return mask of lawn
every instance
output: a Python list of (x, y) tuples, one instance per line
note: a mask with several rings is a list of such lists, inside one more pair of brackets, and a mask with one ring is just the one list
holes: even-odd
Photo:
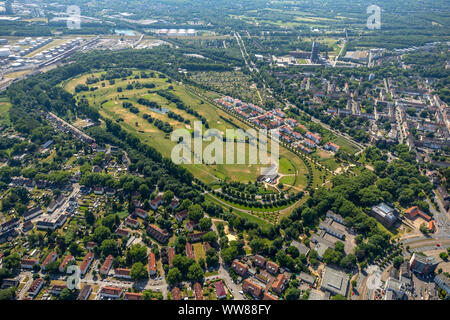
[(287, 158), (283, 157), (280, 157), (279, 164), (279, 173), (284, 174), (293, 174), (295, 173), (295, 169), (291, 162)]
[(201, 242), (196, 242), (198, 243), (194, 243), (193, 245), (195, 260), (198, 262), (201, 258), (206, 259), (206, 255), (202, 244)]
[(10, 124), (9, 111), (11, 107), (11, 105), (7, 99), (0, 98), (0, 125), (8, 125)]

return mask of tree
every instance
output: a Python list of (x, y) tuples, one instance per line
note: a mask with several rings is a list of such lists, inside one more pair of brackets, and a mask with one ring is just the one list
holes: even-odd
[(285, 300), (298, 300), (300, 295), (300, 290), (296, 288), (292, 287), (291, 287), (286, 290)]
[(398, 256), (393, 259), (393, 264), (396, 269), (400, 269), (399, 268), (404, 261), (404, 258), (402, 256)]
[(147, 256), (147, 248), (144, 246), (140, 244), (135, 244), (128, 250), (126, 258), (129, 263), (142, 262), (144, 261)]
[(448, 259), (448, 254), (445, 252), (441, 252), (439, 255), (442, 260), (447, 261)]
[(266, 246), (264, 240), (260, 238), (256, 238), (249, 242), (251, 243), (249, 244), (254, 254), (258, 254), (262, 252)]
[(200, 281), (203, 277), (203, 271), (201, 267), (198, 263), (192, 263), (188, 270), (188, 275), (187, 273), (188, 279), (190, 279), (192, 281)]
[(202, 207), (198, 204), (193, 204), (195, 205), (191, 205), (188, 210), (188, 215), (189, 219), (195, 221), (199, 221), (203, 216), (204, 215)]
[(212, 220), (209, 218), (203, 217), (205, 218), (201, 218), (199, 222), (199, 229), (203, 231), (206, 231), (211, 229), (212, 224)]
[(219, 264), (219, 258), (216, 251), (213, 249), (211, 248), (207, 250), (206, 255), (206, 263), (209, 268), (214, 268), (218, 266)]
[(143, 293), (143, 300), (153, 300), (151, 299), (155, 298), (159, 300), (162, 300), (163, 298), (162, 293), (158, 292), (154, 292), (150, 290), (144, 290)]
[(429, 233), (429, 230), (426, 224), (424, 223), (422, 223), (419, 228), (420, 231), (424, 234), (425, 234), (425, 235)]
[(356, 267), (357, 259), (355, 255), (353, 254), (348, 254), (348, 255), (342, 258), (340, 262), (340, 265), (347, 270), (350, 270)]
[(11, 287), (7, 289), (0, 290), (0, 300), (11, 300), (15, 299), (16, 295), (16, 287)]
[(163, 200), (165, 204), (170, 204), (170, 203), (174, 197), (174, 193), (170, 190), (167, 190), (163, 195)]
[(150, 194), (150, 190), (148, 186), (145, 184), (141, 184), (139, 187), (139, 192), (143, 199), (148, 198)]
[(13, 273), (12, 272), (11, 270), (4, 267), (0, 269), (0, 282), (4, 281), (2, 280), (10, 277), (11, 277)]
[(102, 241), (108, 239), (111, 235), (111, 230), (104, 226), (98, 226), (94, 231), (93, 235), (93, 239), (98, 243), (102, 243)]
[(116, 255), (118, 251), (117, 250), (117, 243), (115, 240), (111, 239), (105, 239), (101, 244), (100, 249), (103, 255), (107, 256), (110, 255)]
[(45, 270), (50, 274), (55, 274), (59, 272), (59, 264), (57, 260), (51, 262), (46, 265)]
[(102, 225), (108, 228), (112, 231), (113, 230), (116, 223), (116, 217), (118, 217), (114, 214), (108, 214), (107, 216), (102, 219)]
[(205, 242), (209, 242), (211, 244), (215, 243), (217, 240), (217, 236), (215, 232), (211, 231), (202, 236), (202, 240)]
[(347, 300), (346, 297), (342, 296), (344, 295), (338, 294), (334, 296), (330, 299), (333, 300)]
[(168, 273), (167, 274), (167, 282), (172, 286), (177, 284), (181, 281), (182, 277), (182, 275), (179, 269), (175, 267), (171, 269), (170, 269)]
[(296, 247), (292, 246), (291, 246), (287, 248), (287, 253), (294, 258), (297, 258), (299, 255), (299, 251)]
[(17, 269), (20, 265), (21, 260), (19, 255), (16, 253), (15, 253), (8, 256), (3, 259), (3, 266), (4, 268), (13, 269)]
[(77, 290), (69, 290), (68, 288), (64, 288), (59, 296), (59, 300), (75, 300), (77, 297)]
[(85, 215), (86, 223), (90, 225), (94, 225), (95, 221), (95, 215), (89, 210), (88, 209), (85, 213)]
[(192, 264), (194, 260), (192, 260), (183, 255), (178, 254), (176, 255), (175, 255), (172, 261), (174, 267), (178, 269), (183, 275), (186, 275), (188, 273), (188, 269), (191, 264)]
[(79, 256), (82, 253), (82, 249), (77, 243), (73, 242), (69, 245), (69, 252), (75, 257)]
[(148, 278), (148, 272), (146, 266), (144, 266), (144, 264), (140, 262), (137, 262), (132, 265), (130, 275), (134, 281)]

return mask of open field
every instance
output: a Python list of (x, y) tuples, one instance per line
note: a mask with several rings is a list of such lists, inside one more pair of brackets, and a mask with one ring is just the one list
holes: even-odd
[(8, 125), (10, 121), (9, 116), (9, 111), (11, 107), (11, 105), (8, 100), (0, 99), (0, 125)]
[(193, 244), (193, 248), (195, 259), (198, 262), (201, 258), (206, 259), (206, 255), (202, 244), (201, 242), (198, 242)]

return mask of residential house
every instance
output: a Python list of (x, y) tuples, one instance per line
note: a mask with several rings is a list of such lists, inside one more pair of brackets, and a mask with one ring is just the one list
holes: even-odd
[(123, 300), (132, 300), (136, 301), (139, 300), (143, 300), (143, 295), (142, 293), (138, 293), (126, 292), (124, 295)]
[(267, 260), (263, 257), (259, 255), (255, 255), (253, 258), (253, 262), (257, 267), (264, 268), (266, 261)]
[(235, 259), (232, 263), (232, 266), (231, 266), (236, 273), (241, 276), (244, 277), (247, 275), (248, 270), (248, 266)]
[(94, 249), (94, 247), (98, 244), (95, 242), (89, 241), (91, 242), (87, 242), (86, 247), (86, 249), (90, 251)]
[(92, 287), (91, 285), (85, 284), (82, 288), (77, 298), (77, 300), (88, 300), (90, 295), (92, 291)]
[(179, 205), (179, 201), (177, 199), (173, 199), (170, 204), (170, 206), (172, 209), (176, 209)]
[(113, 256), (111, 255), (109, 255), (105, 260), (100, 269), (100, 274), (105, 276), (108, 275), (112, 265), (113, 261)]
[(36, 259), (22, 259), (21, 262), (21, 268), (24, 269), (32, 269), (34, 265), (36, 265), (40, 262)]
[(200, 283), (196, 282), (193, 287), (195, 296), (195, 300), (203, 300), (203, 292), (202, 287)]
[(337, 145), (331, 142), (328, 143), (323, 147), (327, 150), (331, 150), (335, 152), (338, 152), (340, 147)]
[(149, 274), (151, 276), (155, 276), (157, 272), (156, 261), (156, 257), (154, 253), (152, 252), (150, 252), (148, 260), (148, 264)]
[(80, 266), (80, 272), (83, 277), (85, 275), (94, 259), (94, 253), (89, 251), (83, 260)]
[(318, 134), (313, 133), (309, 131), (307, 132), (306, 132), (305, 136), (313, 141), (317, 144), (321, 144), (320, 143), (322, 139)]
[(272, 290), (278, 294), (282, 295), (281, 294), (285, 289), (288, 283), (288, 280), (284, 274), (279, 274), (276, 279), (273, 283), (272, 286)]
[(18, 287), (20, 283), (21, 282), (17, 279), (4, 279), (2, 282), (1, 289), (5, 289), (13, 287)]
[(163, 243), (167, 242), (168, 238), (169, 240), (169, 235), (168, 231), (164, 229), (164, 230), (153, 224), (149, 224), (147, 228), (147, 233), (154, 238), (160, 242)]
[(186, 218), (188, 214), (188, 210), (186, 209), (187, 210), (183, 210), (175, 214), (175, 216), (176, 220), (180, 223)]
[(44, 281), (42, 278), (38, 278), (34, 280), (28, 290), (28, 295), (29, 295), (33, 297), (37, 296), (42, 287), (43, 287)]
[(153, 210), (157, 210), (159, 206), (163, 203), (163, 198), (161, 194), (159, 195), (155, 198), (155, 199), (151, 201), (150, 205)]
[(103, 195), (104, 193), (104, 188), (102, 187), (94, 187), (94, 194), (99, 195)]
[(17, 218), (13, 218), (6, 222), (2, 224), (1, 223), (0, 230), (2, 232), (4, 232), (14, 228), (16, 228), (19, 226), (20, 222), (21, 221)]
[(169, 267), (172, 268), (173, 266), (173, 259), (175, 255), (175, 248), (173, 247), (169, 247), (167, 253), (168, 251), (168, 257)]
[(131, 231), (128, 229), (121, 228), (117, 228), (116, 232), (114, 233), (120, 237), (124, 238), (128, 238), (131, 234)]
[(114, 196), (116, 192), (113, 188), (109, 187), (108, 187), (105, 189), (106, 195), (110, 196)]
[(43, 211), (40, 207), (36, 207), (29, 210), (25, 213), (24, 213), (23, 217), (25, 222), (30, 220), (42, 214), (43, 212)]
[(135, 208), (134, 212), (134, 216), (135, 215), (143, 219), (146, 219), (148, 216), (148, 212), (140, 208)]
[(130, 217), (127, 217), (124, 222), (125, 222), (125, 224), (131, 227), (136, 229), (137, 228), (138, 228), (140, 224), (139, 221), (136, 220)]
[(75, 260), (75, 258), (70, 254), (68, 254), (63, 260), (59, 266), (59, 272), (64, 273), (66, 270), (67, 264), (70, 262)]
[(215, 286), (216, 294), (218, 299), (222, 299), (226, 298), (226, 291), (223, 284), (222, 280), (218, 280), (220, 281), (216, 281), (214, 285)]
[(45, 270), (46, 266), (50, 263), (56, 260), (57, 259), (57, 255), (55, 251), (53, 251), (49, 253), (46, 258), (41, 265), (41, 269), (44, 270)]
[(254, 297), (256, 299), (260, 299), (262, 296), (264, 289), (259, 285), (253, 282), (248, 279), (246, 279), (243, 283), (242, 288), (244, 292), (248, 293)]
[(195, 257), (193, 251), (193, 247), (188, 241), (185, 246), (186, 256), (191, 259), (195, 259)]
[(171, 292), (172, 298), (172, 300), (181, 300), (181, 292), (179, 288), (178, 287), (174, 287)]
[(122, 296), (123, 292), (123, 289), (118, 287), (106, 286), (104, 287), (102, 287), (100, 291), (100, 295), (103, 299), (108, 298), (114, 299), (118, 299)]
[(266, 264), (266, 270), (272, 274), (275, 275), (278, 273), (279, 267), (277, 264), (271, 261), (268, 261)]
[(60, 295), (62, 291), (66, 288), (67, 288), (67, 285), (63, 284), (56, 284), (52, 286), (51, 291), (52, 295)]
[(316, 147), (316, 143), (313, 141), (309, 139), (305, 139), (304, 142), (304, 144), (308, 146), (309, 147), (313, 148)]
[(127, 279), (131, 279), (131, 269), (121, 268), (116, 268), (115, 271), (115, 277), (118, 278)]
[(203, 232), (191, 233), (190, 233), (187, 235), (188, 239), (188, 241), (193, 242), (195, 242), (201, 240), (201, 238), (208, 232), (206, 231)]
[(193, 232), (194, 228), (198, 226), (198, 222), (190, 221), (189, 222), (185, 224), (186, 229), (190, 232)]
[(263, 299), (261, 300), (279, 300), (279, 299), (267, 292), (264, 292)]
[(23, 232), (25, 233), (33, 229), (34, 225), (31, 221), (28, 221), (24, 223), (22, 229)]

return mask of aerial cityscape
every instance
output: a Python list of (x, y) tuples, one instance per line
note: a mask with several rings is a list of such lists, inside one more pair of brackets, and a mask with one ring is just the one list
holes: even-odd
[(189, 0), (90, 1), (84, 0), (0, 0), (0, 300), (214, 300), (218, 301), (309, 300), (450, 300), (450, 12), (447, 0), (295, 0)]

